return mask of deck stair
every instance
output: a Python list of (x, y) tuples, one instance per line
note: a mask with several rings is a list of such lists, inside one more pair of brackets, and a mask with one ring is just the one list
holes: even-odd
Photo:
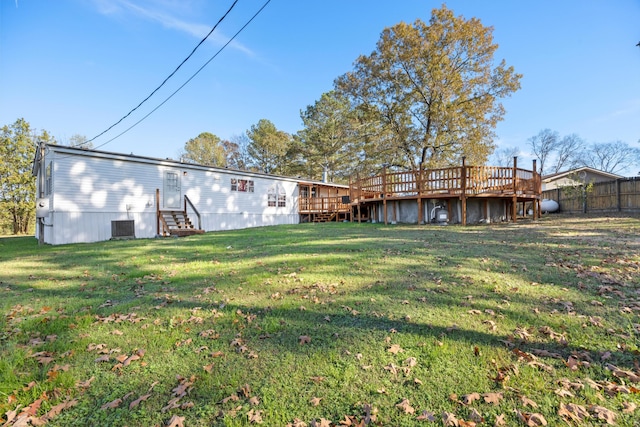
[(196, 229), (185, 211), (167, 210), (162, 210), (160, 213), (160, 218), (162, 225), (162, 235), (165, 236), (169, 235), (181, 237), (199, 234), (204, 234), (204, 230)]
[(330, 222), (336, 219), (337, 212), (325, 212), (323, 213), (318, 213), (314, 215), (313, 222)]

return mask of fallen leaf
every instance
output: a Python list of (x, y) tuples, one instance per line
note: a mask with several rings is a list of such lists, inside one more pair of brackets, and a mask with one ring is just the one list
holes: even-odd
[(494, 427), (498, 427), (505, 426), (506, 424), (505, 418), (505, 414), (501, 414), (497, 416), (495, 421), (494, 423)]
[(473, 407), (469, 415), (469, 416), (471, 420), (477, 423), (482, 423), (485, 421), (480, 412), (478, 411), (474, 408)]
[(393, 353), (391, 354), (396, 354), (403, 351), (403, 349), (397, 344), (393, 344), (388, 350), (388, 352)]
[(566, 404), (560, 403), (558, 415), (567, 421), (581, 422), (590, 417), (590, 415), (587, 410), (584, 406), (572, 403)]
[(459, 425), (458, 419), (456, 417), (453, 413), (446, 412), (442, 412), (442, 420), (444, 424), (444, 426), (449, 427), (458, 427)]
[(398, 409), (400, 409), (405, 412), (403, 413), (409, 414), (413, 414), (415, 413), (415, 409), (411, 406), (409, 400), (404, 398), (401, 402), (395, 405)]
[(471, 394), (463, 395), (462, 398), (462, 403), (465, 405), (469, 405), (475, 401), (480, 399), (480, 397), (481, 397), (479, 393), (469, 393)]
[(151, 395), (152, 394), (146, 394), (139, 397), (135, 400), (130, 403), (129, 408), (130, 410), (136, 408), (142, 402), (147, 400)]
[(436, 418), (433, 412), (428, 411), (424, 410), (416, 419), (420, 421), (426, 421), (435, 422), (436, 420)]
[(177, 415), (173, 415), (172, 417), (166, 424), (167, 427), (184, 427), (184, 425), (185, 417), (182, 417)]
[(311, 342), (311, 338), (309, 336), (303, 335), (299, 337), (299, 344), (304, 344), (309, 343)]
[(532, 408), (536, 408), (538, 407), (537, 403), (533, 401), (527, 397), (523, 395), (519, 397), (520, 398), (524, 406), (531, 406)]
[(622, 403), (623, 407), (623, 413), (630, 414), (634, 412), (637, 407), (637, 406), (635, 403), (631, 402), (624, 402)]
[(260, 399), (256, 396), (252, 396), (249, 400), (249, 404), (253, 406), (256, 406), (260, 404)]
[(259, 424), (263, 423), (262, 416), (263, 411), (259, 410), (255, 410), (255, 412), (252, 408), (247, 414), (248, 420), (251, 423)]
[(524, 422), (527, 427), (533, 427), (546, 426), (547, 422), (545, 418), (540, 414), (536, 413), (531, 413), (521, 412), (516, 409), (516, 413), (519, 419)]
[(483, 396), (486, 403), (490, 403), (496, 405), (498, 405), (500, 401), (503, 397), (502, 393), (485, 393), (481, 396)]
[(315, 397), (311, 399), (310, 402), (313, 406), (318, 406), (320, 403), (322, 399), (322, 398)]
[(616, 414), (612, 411), (604, 407), (595, 405), (590, 405), (589, 409), (598, 419), (603, 420), (610, 425), (615, 425)]
[(414, 357), (408, 357), (404, 362), (405, 365), (409, 367), (415, 367), (417, 364), (417, 359)]
[(118, 398), (101, 406), (101, 409), (104, 410), (109, 409), (113, 409), (119, 407), (122, 402), (122, 398)]

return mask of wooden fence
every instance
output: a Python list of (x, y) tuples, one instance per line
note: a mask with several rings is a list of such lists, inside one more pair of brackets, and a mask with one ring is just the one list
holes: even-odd
[(603, 212), (640, 212), (640, 177), (633, 177), (629, 178), (623, 178), (612, 181), (596, 183), (581, 186), (571, 187), (562, 187), (550, 190), (546, 190), (542, 192), (542, 198), (554, 200), (558, 202), (561, 212), (572, 213)]

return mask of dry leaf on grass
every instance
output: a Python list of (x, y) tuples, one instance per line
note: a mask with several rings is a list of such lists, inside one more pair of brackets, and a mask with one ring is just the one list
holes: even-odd
[(457, 427), (459, 426), (459, 422), (455, 414), (447, 412), (443, 412), (442, 415), (442, 419), (444, 426), (449, 427)]
[(532, 408), (536, 408), (538, 407), (537, 403), (533, 401), (527, 397), (523, 395), (519, 397), (520, 398), (524, 406), (531, 406)]
[(490, 403), (496, 405), (498, 405), (501, 399), (502, 401), (503, 397), (502, 393), (485, 393), (481, 396), (483, 396), (486, 403)]
[(435, 422), (436, 420), (435, 414), (432, 412), (424, 410), (416, 419), (417, 420), (422, 421), (426, 421)]
[(167, 427), (184, 427), (184, 425), (185, 417), (182, 417), (177, 415), (173, 415), (172, 417), (166, 424)]
[(398, 409), (402, 410), (404, 413), (409, 414), (414, 414), (415, 410), (411, 405), (408, 399), (403, 399), (401, 402), (395, 405)]
[(505, 418), (505, 414), (501, 414), (497, 416), (495, 421), (494, 423), (494, 427), (498, 427), (505, 426), (506, 424)]
[(577, 422), (581, 422), (590, 417), (590, 415), (587, 410), (584, 406), (572, 403), (567, 404), (561, 403), (558, 411), (558, 415), (567, 421), (571, 420)]
[(251, 423), (260, 424), (263, 422), (262, 415), (263, 411), (259, 410), (255, 410), (255, 412), (252, 408), (247, 414), (248, 420)]
[(322, 398), (315, 397), (311, 399), (310, 402), (312, 405), (313, 406), (318, 406), (320, 403), (322, 399)]
[(615, 425), (616, 415), (614, 412), (604, 407), (596, 405), (590, 405), (589, 409), (598, 419), (603, 420), (610, 425)]
[(630, 414), (634, 412), (637, 407), (637, 406), (635, 403), (631, 402), (623, 402), (623, 411), (621, 412), (625, 413)]
[(533, 427), (546, 426), (547, 422), (545, 418), (540, 414), (538, 413), (531, 413), (521, 412), (516, 409), (516, 414), (521, 421), (525, 423), (525, 425), (529, 427)]
[(304, 344), (309, 343), (311, 342), (311, 338), (309, 336), (303, 335), (299, 337), (299, 344)]
[(396, 354), (403, 351), (403, 349), (397, 344), (393, 344), (387, 351), (393, 354)]
[(130, 403), (129, 408), (130, 410), (135, 408), (136, 407), (142, 402), (147, 400), (151, 395), (152, 394), (146, 394), (139, 397), (135, 400)]
[(122, 399), (120, 398), (118, 398), (101, 406), (101, 409), (104, 410), (109, 409), (113, 409), (119, 407), (121, 403), (122, 405)]
[(465, 405), (469, 405), (475, 401), (480, 399), (481, 397), (479, 393), (469, 393), (471, 394), (463, 395), (462, 398), (462, 403)]

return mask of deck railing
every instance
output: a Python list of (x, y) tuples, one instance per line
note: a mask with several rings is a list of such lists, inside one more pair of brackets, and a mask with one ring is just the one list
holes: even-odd
[(346, 212), (350, 211), (350, 205), (347, 199), (343, 199), (343, 196), (332, 196), (328, 197), (299, 197), (299, 209), (300, 213), (318, 213), (341, 212)]
[(410, 198), (419, 197), (432, 198), (458, 196), (531, 196), (539, 195), (541, 191), (541, 184), (540, 175), (535, 171), (509, 167), (479, 166), (464, 166), (425, 170), (394, 172), (386, 170), (380, 175), (363, 178), (357, 178), (350, 183), (350, 190), (351, 202), (356, 203), (371, 199), (396, 198), (406, 197)]

